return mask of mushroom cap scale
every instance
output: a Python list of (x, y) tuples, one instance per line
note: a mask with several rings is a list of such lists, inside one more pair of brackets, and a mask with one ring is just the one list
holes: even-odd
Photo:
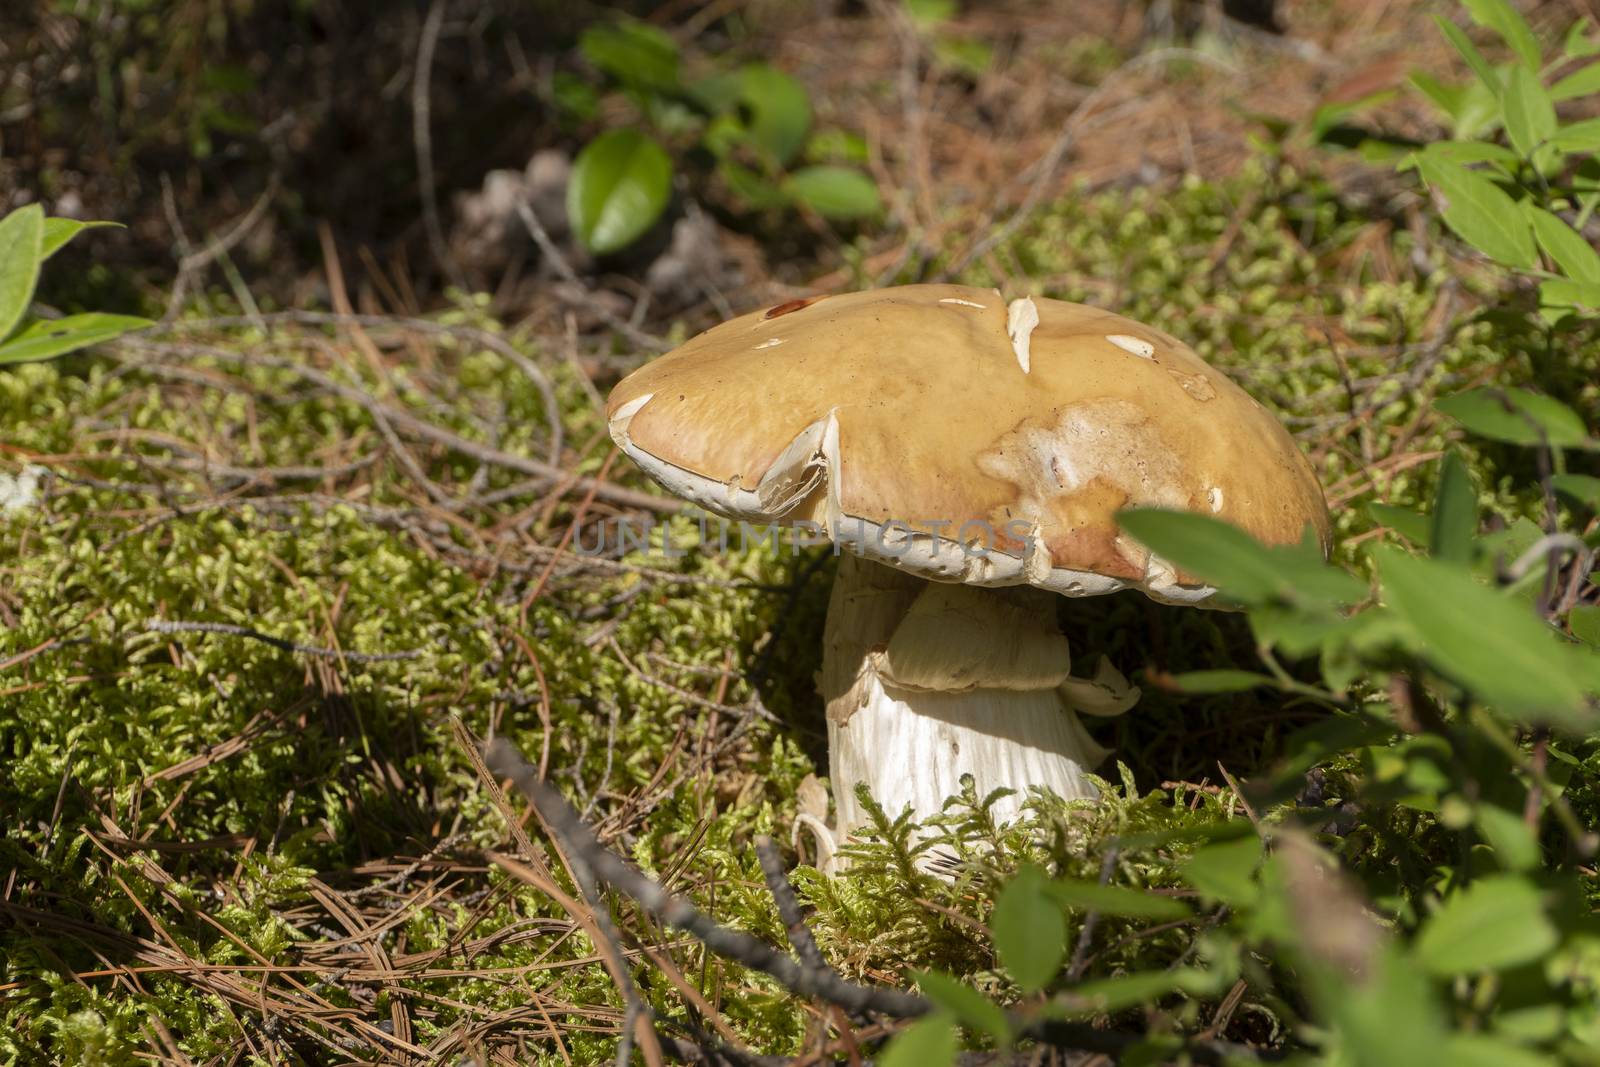
[(1309, 524), (1326, 550), (1330, 526), (1321, 490), (1310, 465), (1274, 417), (1180, 341), (1156, 329), (1098, 308), (1041, 298), (1020, 318), (996, 290), (950, 285), (914, 285), (790, 302), (724, 322), (636, 371), (614, 389), (608, 407), (612, 437), (665, 487), (729, 518), (760, 523), (816, 522), (863, 555), (939, 580), (991, 585), (1032, 584), (1071, 596), (1135, 586), (1160, 600), (1200, 601), (1213, 591), (1156, 558), (1120, 532), (1113, 515), (1126, 507), (1162, 507), (1214, 515), (1273, 545), (1297, 542)]

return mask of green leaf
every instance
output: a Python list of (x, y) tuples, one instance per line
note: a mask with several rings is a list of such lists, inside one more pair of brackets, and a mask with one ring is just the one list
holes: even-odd
[(1560, 102), (1600, 92), (1600, 63), (1593, 63), (1557, 81), (1550, 87), (1549, 96), (1553, 101)]
[(1501, 164), (1509, 169), (1518, 166), (1522, 159), (1517, 153), (1501, 145), (1484, 141), (1452, 141), (1435, 142), (1424, 147), (1423, 153), (1446, 161), (1464, 164), (1487, 162)]
[(1478, 1033), (1457, 1032), (1446, 1036), (1444, 1045), (1435, 1060), (1453, 1067), (1550, 1067), (1554, 1061), (1548, 1054), (1514, 1044), (1502, 1038)]
[(1419, 546), (1426, 546), (1431, 541), (1432, 517), (1412, 510), (1379, 503), (1368, 503), (1367, 510), (1374, 522), (1394, 530), (1413, 543)]
[(1431, 522), (1429, 552), (1434, 558), (1460, 563), (1471, 562), (1478, 527), (1477, 495), (1466, 467), (1457, 454), (1452, 450), (1447, 452), (1442, 462)]
[(1236, 527), (1212, 517), (1185, 512), (1141, 509), (1120, 512), (1117, 518), (1123, 529), (1159, 556), (1213, 584), (1232, 597), (1251, 604), (1281, 599), (1313, 603), (1354, 603), (1366, 598), (1366, 585), (1347, 573), (1324, 563), (1319, 549), (1301, 545), (1267, 548)]
[(1565, 58), (1579, 58), (1600, 53), (1600, 41), (1590, 40), (1587, 35), (1592, 24), (1588, 18), (1579, 18), (1570, 26), (1563, 43), (1563, 54)]
[[(1412, 961), (1391, 948), (1381, 950), (1373, 973), (1363, 982), (1331, 981), (1324, 977), (1319, 990), (1343, 1054), (1332, 1059), (1344, 1067), (1408, 1067), (1435, 1062), (1447, 1031), (1430, 981)], [(1455, 1067), (1445, 1060), (1440, 1067)]]
[[(1499, 121), (1500, 105), (1496, 94), (1479, 81), (1473, 80), (1461, 86), (1446, 85), (1423, 72), (1416, 72), (1409, 77), (1410, 84), (1426, 97), (1451, 120), (1452, 136), (1457, 139), (1476, 138), (1491, 130)], [(1519, 157), (1508, 149), (1495, 147), (1516, 161)], [(1426, 151), (1433, 151), (1436, 146), (1430, 145)]]
[(1512, 811), (1484, 804), (1477, 807), (1474, 813), (1474, 823), (1484, 839), (1494, 850), (1501, 864), (1509, 871), (1528, 871), (1537, 867), (1542, 860), (1542, 853), (1537, 839), (1525, 822), (1520, 811)]
[(1231, 669), (1211, 669), (1169, 675), (1162, 681), (1182, 692), (1196, 694), (1210, 694), (1240, 692), (1262, 687), (1275, 688), (1279, 685), (1276, 679), (1260, 673)]
[(959, 1054), (960, 1043), (954, 1020), (942, 1013), (935, 1013), (913, 1023), (894, 1037), (875, 1061), (882, 1067), (953, 1067)]
[(974, 79), (978, 78), (994, 64), (994, 50), (991, 45), (978, 39), (948, 35), (942, 35), (933, 40), (933, 52), (935, 60), (943, 66)]
[(127, 332), (153, 325), (151, 320), (130, 316), (101, 313), (84, 313), (51, 320), (37, 320), (29, 324), (0, 346), (0, 365), (14, 364), (45, 360), (112, 339)]
[(672, 162), (663, 148), (652, 139), (634, 130), (618, 129), (605, 132), (585, 146), (577, 156), (567, 190), (567, 210), (575, 231), (586, 248), (599, 255), (622, 249), (650, 228), (664, 211), (671, 192)]
[(1187, 987), (1192, 979), (1193, 971), (1176, 970), (1148, 972), (1082, 982), (1063, 993), (1061, 999), (1072, 1009), (1081, 1013), (1105, 1014), (1117, 1012), (1138, 1005), (1153, 1005), (1159, 998)]
[(1414, 944), (1418, 961), (1431, 973), (1444, 976), (1504, 968), (1537, 961), (1558, 944), (1558, 932), (1546, 915), (1539, 890), (1523, 876), (1506, 874), (1486, 877), (1449, 896), (1424, 925)]
[(919, 28), (928, 29), (953, 17), (956, 12), (956, 0), (904, 0), (906, 11)]
[(0, 221), (0, 339), (7, 338), (30, 305), (40, 271), (44, 223), (43, 209), (36, 203), (13, 211)]
[(1460, 87), (1445, 84), (1425, 72), (1417, 71), (1408, 77), (1409, 83), (1448, 117), (1455, 120), (1461, 104), (1462, 91)]
[(1600, 511), (1600, 477), (1569, 473), (1552, 475), (1551, 482), (1556, 490), (1596, 511)]
[(1535, 71), (1539, 69), (1541, 58), (1540, 49), (1536, 38), (1525, 20), (1507, 0), (1462, 0), (1473, 20), (1496, 32), (1516, 55), (1524, 70)]
[(1065, 956), (1067, 927), (1061, 908), (1047, 892), (1047, 879), (1039, 868), (1029, 865), (1021, 868), (996, 899), (990, 924), (995, 948), (1001, 962), (1024, 993), (1032, 993), (1042, 988), (1055, 977)]
[(1547, 315), (1552, 323), (1560, 322), (1573, 309), (1600, 309), (1600, 284), (1586, 283), (1563, 277), (1551, 277), (1541, 282), (1539, 288), (1541, 314)]
[(751, 139), (777, 166), (786, 166), (804, 145), (812, 117), (810, 101), (804, 87), (792, 77), (766, 64), (752, 63), (741, 68), (740, 99), (750, 111), (748, 128)]
[(1180, 919), (1192, 915), (1192, 909), (1183, 901), (1124, 886), (1107, 885), (1079, 880), (1057, 879), (1048, 883), (1047, 892), (1063, 906), (1119, 917), (1165, 921)]
[(717, 172), (733, 195), (753, 208), (766, 210), (784, 206), (788, 201), (782, 190), (773, 182), (731, 158), (725, 158), (718, 161)]
[(1425, 154), (1418, 157), (1418, 166), (1425, 180), (1445, 197), (1444, 221), (1457, 234), (1480, 251), (1504, 265), (1528, 269), (1536, 265), (1534, 241), (1527, 223), (1510, 196), (1487, 178), (1462, 166)]
[(1525, 158), (1531, 158), (1537, 148), (1557, 130), (1557, 118), (1550, 96), (1539, 82), (1537, 76), (1525, 67), (1519, 66), (1512, 69), (1508, 78), (1503, 104), (1504, 125), (1513, 146)]
[(882, 203), (876, 186), (869, 176), (853, 168), (830, 165), (813, 165), (796, 170), (785, 179), (783, 186), (785, 194), (826, 218), (844, 220), (875, 216), (882, 211)]
[(1002, 1047), (1012, 1040), (1011, 1029), (1004, 1010), (975, 989), (953, 977), (934, 971), (913, 971), (912, 975), (923, 994), (936, 1005), (969, 1029), (986, 1034)]
[(41, 260), (47, 260), (79, 233), (86, 229), (111, 227), (122, 228), (122, 224), (109, 221), (81, 221), (65, 218), (52, 217), (44, 220), (41, 256)]
[(1237, 598), (1247, 601), (1271, 600), (1289, 591), (1268, 549), (1235, 526), (1209, 517), (1174, 511), (1137, 510), (1119, 513), (1118, 520), (1123, 529), (1152, 551)]
[(1212, 844), (1198, 850), (1180, 866), (1180, 874), (1193, 887), (1207, 897), (1232, 905), (1248, 904), (1258, 896), (1255, 873), (1264, 851), (1259, 837), (1253, 835), (1236, 840)]
[(612, 24), (597, 24), (584, 31), (579, 40), (578, 49), (594, 66), (627, 85), (658, 92), (672, 92), (679, 88), (679, 54), (677, 45), (671, 36), (658, 28), (637, 20), (625, 20)]
[(1552, 398), (1514, 387), (1499, 389), (1485, 387), (1471, 390), (1438, 400), (1435, 405), (1436, 409), (1456, 419), (1469, 431), (1480, 436), (1513, 444), (1535, 446), (1547, 442), (1554, 447), (1569, 447), (1585, 443), (1587, 435), (1583, 422), (1570, 408)]
[(743, 79), (741, 70), (718, 70), (686, 86), (686, 95), (707, 112), (715, 113), (732, 112), (740, 102)]
[(1588, 241), (1557, 216), (1528, 200), (1523, 205), (1538, 243), (1565, 274), (1578, 281), (1593, 284), (1600, 284), (1600, 255)]
[(1550, 139), (1550, 145), (1570, 153), (1600, 153), (1600, 118), (1591, 118), (1562, 126)]
[(1578, 605), (1571, 610), (1567, 619), (1568, 626), (1574, 636), (1584, 643), (1594, 648), (1600, 648), (1600, 605)]
[(1585, 696), (1570, 651), (1525, 603), (1479, 584), (1465, 569), (1442, 561), (1416, 558), (1387, 546), (1380, 546), (1373, 551), (1378, 560), (1384, 596), (1393, 612), (1408, 625), (1415, 637), (1414, 651), (1439, 671), (1501, 710), (1526, 713), (1538, 717), (1569, 717), (1582, 713)]
[(1436, 14), (1433, 19), (1443, 35), (1467, 63), (1482, 84), (1498, 98), (1501, 92), (1500, 80), (1493, 68), (1461, 29), (1442, 16)]

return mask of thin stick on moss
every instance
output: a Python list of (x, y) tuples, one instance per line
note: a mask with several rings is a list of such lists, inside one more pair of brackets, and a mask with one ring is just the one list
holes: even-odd
[(701, 940), (711, 951), (772, 977), (789, 990), (801, 995), (815, 996), (853, 1011), (872, 1012), (903, 1018), (921, 1017), (932, 1005), (922, 997), (890, 989), (868, 987), (849, 982), (827, 968), (808, 967), (752, 936), (720, 926), (683, 898), (673, 894), (605, 848), (558, 791), (538, 779), (537, 772), (504, 737), (494, 739), (485, 749), (484, 760), (494, 773), (509, 780), (536, 809), (553, 834), (560, 839), (571, 859), (582, 859), (596, 875), (643, 906), (652, 916)]
[(803, 963), (810, 968), (828, 968), (827, 964), (800, 910), (800, 906), (783, 866), (781, 857), (776, 846), (770, 837), (763, 835), (756, 839), (755, 848), (766, 882), (792, 945)]

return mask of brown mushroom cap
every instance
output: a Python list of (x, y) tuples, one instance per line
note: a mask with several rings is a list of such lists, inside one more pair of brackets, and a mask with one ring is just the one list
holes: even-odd
[(1323, 496), (1312, 468), (1278, 421), (1231, 381), (1170, 335), (1102, 309), (1047, 299), (1005, 301), (996, 290), (949, 285), (916, 285), (790, 302), (721, 324), (629, 375), (611, 394), (607, 413), (615, 441), (665, 487), (723, 516), (755, 523), (817, 523), (858, 553), (940, 580), (995, 585), (1027, 583), (1077, 596), (1134, 586), (1161, 600), (1196, 601), (1212, 593), (1121, 534), (1113, 515), (1127, 506), (1162, 507), (1215, 515), (1269, 544), (1296, 542), (1309, 524), (1326, 551), (1329, 524)]

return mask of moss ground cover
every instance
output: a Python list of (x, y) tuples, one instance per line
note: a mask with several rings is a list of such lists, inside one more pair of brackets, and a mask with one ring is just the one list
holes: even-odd
[[(496, 863), (509, 827), (454, 738), (451, 715), (477, 734), (502, 733), (540, 763), (611, 844), (730, 925), (784, 940), (749, 842), (761, 832), (787, 842), (802, 780), (826, 773), (819, 708), (810, 681), (831, 564), (825, 555), (772, 547), (589, 559), (571, 551), (573, 522), (630, 513), (630, 498), (589, 489), (647, 487), (625, 462), (611, 461), (588, 383), (549, 338), (510, 338), (537, 361), (531, 376), (470, 332), (497, 329), (464, 304), (441, 336), (394, 324), (357, 331), (301, 322), (187, 325), (105, 356), (17, 368), (0, 376), (0, 471), (44, 467), (43, 495), (0, 512), (0, 1063), (134, 1063), (140, 1050), (179, 1050), (194, 1062), (488, 1061), (599, 1063), (612, 1057), (622, 1004), (588, 940), (559, 906)], [(1183, 337), (1285, 419), (1314, 459), (1336, 513), (1343, 563), (1376, 528), (1365, 504), (1422, 505), (1452, 426), (1429, 409), (1438, 392), (1472, 384), (1539, 385), (1600, 424), (1600, 344), (1479, 312), (1493, 282), (1455, 264), (1438, 232), (1351, 216), (1319, 181), (1265, 162), (1230, 182), (1067, 197), (960, 279), (1105, 304)], [(948, 818), (977, 874), (957, 887), (918, 874), (892, 821), (841, 879), (795, 872), (824, 951), (849, 976), (903, 983), (907, 968), (940, 967), (1006, 998), (984, 928), (997, 887), (1025, 860), (1092, 879), (1111, 866), (1127, 884), (1175, 891), (1190, 831), (1236, 813), (1225, 776), (1265, 772), (1321, 711), (1278, 692), (1184, 696), (1161, 687), (1162, 673), (1258, 665), (1249, 628), (1236, 616), (1169, 609), (1121, 595), (1062, 608), (1075, 656), (1144, 671), (1145, 703), (1101, 733), (1122, 762), (1104, 767), (1112, 798), (1087, 811), (1039, 801), (1029, 824), (998, 832), (973, 796)], [(653, 954), (634, 958), (637, 982), (664, 1022), (770, 1053), (801, 1052), (821, 1029), (817, 1011), (618, 903), (617, 920)], [(1151, 934), (1108, 919), (1081, 975), (1099, 978), (1222, 952), (1199, 919)], [(1428, 812), (1354, 812), (1348, 861), (1416, 880), (1437, 856)], [(1299, 1009), (1253, 985), (1221, 1015), (1214, 995), (1185, 996), (1170, 1008), (1177, 1025), (1207, 1018), (1232, 1040), (1281, 1045)], [(1484, 502), (1508, 520), (1537, 506), (1521, 452), (1463, 444)], [(492, 456), (549, 457), (557, 428), (556, 465), (587, 483), (510, 468)], [(1306, 784), (1333, 798), (1359, 767), (1340, 756)], [(1567, 800), (1583, 817), (1600, 818), (1593, 789), (1576, 773)], [(1134, 834), (1167, 835), (1143, 850), (1105, 848)], [(675, 516), (675, 543), (693, 541), (690, 518)]]

